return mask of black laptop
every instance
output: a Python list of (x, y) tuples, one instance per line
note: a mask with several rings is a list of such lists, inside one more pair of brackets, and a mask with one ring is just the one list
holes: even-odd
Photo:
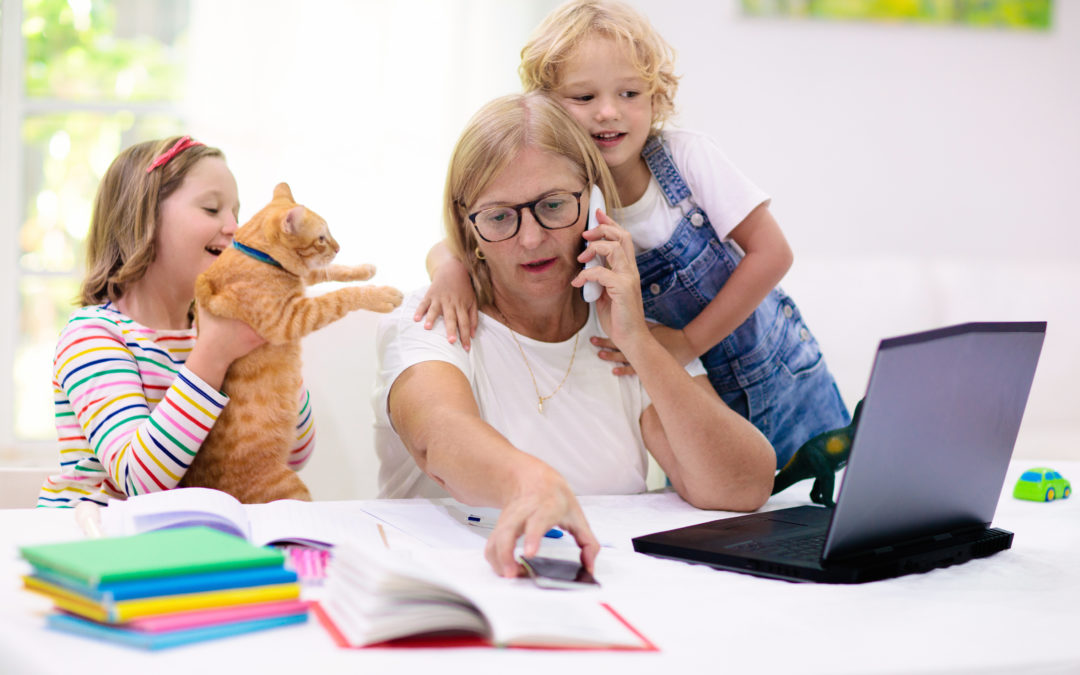
[(1013, 533), (990, 526), (1011, 457), (1045, 335), (1046, 322), (970, 323), (882, 340), (877, 351), (852, 448), (835, 507), (803, 506), (734, 517), (634, 538), (633, 545), (638, 552), (772, 578), (831, 583), (860, 583), (943, 567), (994, 554), (1011, 546)]

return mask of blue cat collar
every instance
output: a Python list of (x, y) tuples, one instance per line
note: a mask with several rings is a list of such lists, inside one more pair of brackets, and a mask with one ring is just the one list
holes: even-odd
[(280, 268), (282, 265), (277, 261), (266, 253), (245, 245), (235, 240), (233, 240), (232, 244), (234, 248), (251, 257), (257, 260)]

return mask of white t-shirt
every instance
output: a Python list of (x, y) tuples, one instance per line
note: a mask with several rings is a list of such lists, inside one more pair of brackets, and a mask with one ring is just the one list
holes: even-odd
[[(768, 195), (750, 181), (730, 162), (716, 143), (706, 135), (691, 131), (675, 129), (662, 132), (675, 166), (691, 190), (693, 202), (705, 211), (720, 240), (724, 240), (737, 225), (757, 206), (770, 200)], [(632, 236), (637, 254), (667, 243), (684, 214), (684, 206), (670, 206), (654, 175), (650, 180), (645, 193), (639, 200), (618, 210), (614, 217)]]
[(448, 344), (441, 318), (430, 331), (412, 319), (424, 290), (408, 296), (402, 306), (380, 321), (377, 337), (379, 364), (374, 402), (375, 410), (376, 450), (380, 460), (379, 498), (446, 497), (448, 493), (420, 470), (391, 425), (387, 409), (388, 392), (398, 376), (412, 365), (427, 361), (445, 361), (457, 367), (467, 377), (483, 418), (519, 449), (536, 456), (560, 473), (576, 495), (631, 494), (646, 491), (647, 458), (640, 425), (641, 413), (652, 403), (636, 376), (613, 376), (610, 362), (599, 359), (590, 337), (604, 336), (594, 309), (578, 336), (573, 366), (561, 388), (538, 412), (538, 400), (522, 351), (536, 379), (536, 388), (545, 396), (555, 390), (568, 369), (576, 338), (558, 343), (545, 343), (519, 335), (520, 351), (506, 326), (482, 313), (468, 353), (458, 343)]

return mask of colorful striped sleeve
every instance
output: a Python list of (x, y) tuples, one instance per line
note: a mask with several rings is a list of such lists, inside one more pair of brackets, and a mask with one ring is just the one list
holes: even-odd
[(289, 456), (288, 465), (295, 471), (299, 471), (309, 460), (315, 445), (315, 439), (314, 416), (312, 411), (310, 391), (305, 386), (301, 386), (299, 402), (298, 422), (296, 427), (297, 435)]
[(190, 348), (175, 350), (167, 337), (158, 342), (157, 334), (114, 314), (112, 318), (99, 314), (73, 318), (61, 335), (54, 363), (58, 398), (65, 398), (74, 419), (67, 426), (68, 442), (85, 450), (73, 453), (73, 461), (86, 465), (85, 470), (99, 472), (100, 478), (127, 496), (173, 488), (177, 485), (228, 399), (182, 365)]

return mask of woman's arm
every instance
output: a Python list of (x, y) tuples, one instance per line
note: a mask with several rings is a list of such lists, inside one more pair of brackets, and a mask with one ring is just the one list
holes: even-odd
[(747, 421), (724, 405), (704, 377), (693, 379), (668, 351), (656, 340), (645, 322), (632, 243), (629, 234), (605, 216), (600, 227), (584, 235), (591, 243), (579, 260), (585, 262), (596, 254), (605, 255), (610, 268), (598, 267), (583, 271), (573, 282), (578, 287), (588, 280), (599, 281), (606, 289), (597, 306), (605, 330), (637, 373), (653, 402), (640, 418), (645, 445), (668, 475), (679, 494), (690, 503), (700, 508), (747, 511), (759, 508), (770, 494), (775, 466), (775, 455), (768, 441)]
[(517, 449), (482, 419), (466, 377), (457, 367), (443, 361), (425, 361), (409, 367), (396, 378), (389, 392), (388, 409), (393, 427), (420, 468), (459, 501), (476, 506), (495, 506), (503, 510), (489, 539), (484, 553), (495, 572), (505, 576), (517, 576), (521, 568), (514, 560), (514, 547), (518, 538), (524, 534), (524, 552), (528, 557), (537, 553), (542, 535), (556, 525), (572, 534), (581, 548), (581, 562), (591, 571), (599, 546), (568, 484), (554, 469), (538, 459)]

